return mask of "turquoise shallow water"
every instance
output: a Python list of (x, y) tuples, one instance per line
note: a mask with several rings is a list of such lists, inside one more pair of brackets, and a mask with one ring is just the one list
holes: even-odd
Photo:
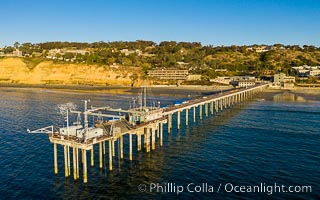
[[(113, 107), (127, 107), (134, 94), (90, 93), (67, 91), (32, 89), (17, 89), (1, 88), (0, 96), (0, 199), (95, 199), (99, 198), (122, 199), (154, 199), (169, 198), (190, 199), (194, 198), (211, 199), (318, 199), (320, 195), (320, 172), (319, 168), (320, 158), (320, 105), (319, 96), (307, 97), (313, 101), (300, 102), (272, 100), (273, 93), (266, 93), (259, 97), (267, 101), (251, 101), (211, 117), (192, 123), (192, 112), (189, 112), (190, 127), (184, 127), (185, 114), (182, 114), (182, 129), (178, 132), (176, 128), (177, 122), (173, 121), (173, 131), (171, 135), (164, 134), (164, 145), (161, 149), (157, 143), (156, 150), (149, 153), (137, 152), (135, 142), (133, 147), (134, 151), (133, 161), (129, 162), (127, 146), (125, 149), (124, 160), (119, 160), (117, 155), (114, 159), (114, 170), (109, 173), (107, 160), (103, 169), (99, 171), (97, 158), (94, 168), (88, 167), (88, 184), (84, 185), (81, 176), (79, 182), (64, 178), (63, 157), (63, 149), (58, 147), (59, 167), (59, 173), (56, 177), (53, 173), (53, 146), (46, 135), (25, 133), (27, 128), (33, 129), (53, 124), (60, 125), (63, 121), (57, 109), (58, 104), (72, 102), (82, 108), (81, 100), (90, 98), (93, 105), (109, 105)], [(253, 186), (263, 184), (267, 185), (282, 184), (287, 186), (306, 185), (312, 186), (312, 193), (289, 193), (279, 192), (269, 195), (265, 192), (244, 193), (224, 191), (224, 187), (229, 183), (235, 185)], [(153, 183), (163, 186), (172, 184), (183, 187), (184, 191), (180, 193), (169, 191), (161, 193), (150, 189)], [(184, 100), (188, 95), (176, 97), (169, 94), (155, 94), (156, 98), (161, 101), (164, 105), (173, 103), (177, 100)], [(206, 191), (202, 183), (213, 187), (214, 191), (188, 192), (187, 185), (191, 183), (191, 190), (197, 185)], [(141, 183), (146, 186), (147, 191), (141, 193)], [(124, 144), (128, 143), (128, 137), (124, 137)], [(98, 149), (96, 149), (96, 158), (98, 157)], [(163, 130), (168, 130), (166, 124)]]

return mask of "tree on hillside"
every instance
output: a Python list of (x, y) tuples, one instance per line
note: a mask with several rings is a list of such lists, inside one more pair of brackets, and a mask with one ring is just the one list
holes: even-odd
[(138, 75), (135, 73), (129, 76), (129, 77), (131, 80), (132, 81), (131, 86), (134, 86), (135, 81), (138, 79)]
[(65, 52), (64, 58), (66, 59), (70, 59), (74, 58), (74, 54), (69, 52), (67, 52), (66, 54)]
[(303, 45), (303, 50), (306, 52), (313, 52), (317, 50), (317, 48), (315, 46), (311, 45)]
[(15, 49), (14, 48), (10, 46), (6, 46), (5, 48), (4, 46), (3, 52), (6, 54), (12, 53)]
[(18, 47), (19, 49), (20, 43), (19, 42), (15, 42), (13, 46), (17, 49)]
[(32, 44), (30, 43), (23, 43), (23, 44), (19, 46), (19, 50), (22, 51), (23, 55), (27, 54), (31, 55), (33, 53), (34, 49), (32, 48)]

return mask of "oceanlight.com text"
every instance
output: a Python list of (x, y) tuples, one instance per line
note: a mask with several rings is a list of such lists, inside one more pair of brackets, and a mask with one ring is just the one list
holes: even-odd
[(174, 193), (178, 194), (186, 192), (189, 193), (230, 193), (234, 192), (235, 193), (264, 193), (268, 195), (271, 195), (275, 193), (312, 193), (312, 186), (308, 185), (301, 185), (289, 186), (282, 184), (275, 183), (273, 184), (260, 183), (255, 185), (243, 185), (231, 183), (221, 183), (217, 184), (203, 183), (197, 183), (179, 184), (171, 182), (169, 183), (157, 183), (141, 184), (137, 187), (140, 192), (158, 193)]

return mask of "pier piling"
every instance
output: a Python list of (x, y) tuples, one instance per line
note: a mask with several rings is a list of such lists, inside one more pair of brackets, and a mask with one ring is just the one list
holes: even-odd
[(113, 158), (115, 155), (115, 140), (112, 139), (111, 143), (112, 141), (111, 146), (112, 149), (111, 150)]
[(141, 149), (141, 134), (139, 131), (136, 135), (137, 146), (137, 150), (140, 151)]
[(99, 142), (99, 166), (101, 170), (103, 166), (103, 158), (102, 153), (103, 155), (102, 147), (103, 149), (102, 142)]
[(65, 176), (67, 179), (68, 175), (68, 162), (67, 151), (67, 147), (68, 146), (64, 145), (64, 157), (65, 171)]
[(185, 114), (186, 118), (185, 116), (186, 122), (186, 127), (188, 127), (188, 120), (189, 116), (188, 115), (188, 110), (190, 109), (186, 108), (185, 111), (186, 113)]
[(109, 140), (108, 142), (109, 152), (109, 170), (112, 171), (112, 157), (113, 159), (112, 150), (112, 145), (113, 141)]
[(195, 124), (196, 120), (196, 108), (197, 107), (193, 106), (193, 121)]
[(58, 167), (57, 152), (57, 145), (58, 144), (54, 143), (54, 174), (56, 174), (57, 176), (58, 172)]
[(164, 124), (160, 123), (160, 146), (164, 145), (163, 144), (163, 125)]
[(152, 128), (147, 128), (146, 141), (146, 152), (150, 152), (150, 134), (152, 130)]
[(172, 126), (172, 113), (171, 113), (169, 114), (168, 115), (168, 134), (172, 133), (171, 132)]
[(199, 107), (199, 116), (201, 122), (202, 119), (202, 104), (200, 104)]
[(180, 115), (181, 111), (178, 111), (177, 114), (177, 128), (179, 131), (180, 127)]
[(120, 153), (119, 151), (120, 155), (120, 159), (123, 159), (123, 137), (122, 134), (119, 138), (120, 148)]
[(129, 137), (129, 160), (132, 160), (132, 135), (130, 132)]
[(73, 174), (74, 180), (77, 180), (78, 176), (77, 175), (77, 166), (76, 155), (77, 157), (76, 153), (76, 149), (77, 148), (73, 147), (73, 171), (74, 173)]
[(155, 133), (156, 129), (154, 128), (155, 129), (151, 129), (151, 134), (152, 134), (151, 138), (152, 144), (152, 150), (155, 150)]
[(71, 173), (70, 160), (70, 148), (71, 147), (67, 146), (67, 153), (68, 167), (68, 177), (70, 177)]
[(159, 138), (160, 126), (159, 122), (157, 125), (157, 138)]
[(84, 149), (82, 150), (83, 154), (83, 182), (86, 183), (87, 183), (87, 165), (86, 150)]
[(92, 145), (92, 148), (90, 152), (91, 152), (91, 167), (94, 167), (94, 148)]
[(75, 150), (77, 151), (75, 151), (76, 157), (76, 169), (77, 179), (79, 179), (79, 175), (80, 177), (79, 172), (79, 150), (76, 146)]
[(208, 116), (208, 103), (205, 103), (205, 115), (207, 119)]

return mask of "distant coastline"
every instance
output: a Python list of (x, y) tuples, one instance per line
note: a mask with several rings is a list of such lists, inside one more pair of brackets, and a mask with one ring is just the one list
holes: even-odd
[[(142, 86), (134, 86), (134, 87), (122, 85), (110, 85), (106, 86), (96, 85), (92, 85), (60, 84), (33, 84), (11, 83), (0, 83), (0, 88), (22, 88), (29, 89), (27, 88), (34, 89), (44, 89), (73, 90), (86, 91), (121, 90), (133, 90), (140, 89)], [(147, 87), (160, 91), (164, 90), (187, 91), (192, 91), (202, 93), (210, 92), (214, 92), (228, 90), (232, 88), (231, 86), (218, 86), (196, 85), (182, 85), (178, 86), (174, 85), (151, 85)], [(270, 88), (265, 91), (268, 92), (279, 92), (290, 91), (296, 93), (313, 93), (320, 94), (320, 87), (300, 87), (296, 86), (296, 87), (288, 89), (278, 89)]]
[[(62, 89), (83, 90), (98, 90), (119, 89), (137, 89), (142, 87), (140, 86), (136, 86), (130, 87), (132, 86), (116, 85), (103, 86), (99, 85), (90, 85), (62, 84), (32, 84), (12, 83), (0, 83), (0, 88), (36, 88), (57, 89)], [(218, 86), (196, 85), (182, 85), (178, 86), (174, 85), (151, 85), (147, 87), (159, 89), (165, 89), (186, 90), (199, 90), (203, 91), (220, 90), (230, 89), (232, 87), (228, 86)]]
[(56, 89), (64, 89), (83, 90), (96, 90), (115, 89), (121, 89), (132, 88), (129, 86), (120, 86), (122, 85), (116, 86), (107, 86), (89, 85), (77, 85), (55, 84), (31, 84), (13, 83), (0, 83), (0, 88), (37, 88)]

